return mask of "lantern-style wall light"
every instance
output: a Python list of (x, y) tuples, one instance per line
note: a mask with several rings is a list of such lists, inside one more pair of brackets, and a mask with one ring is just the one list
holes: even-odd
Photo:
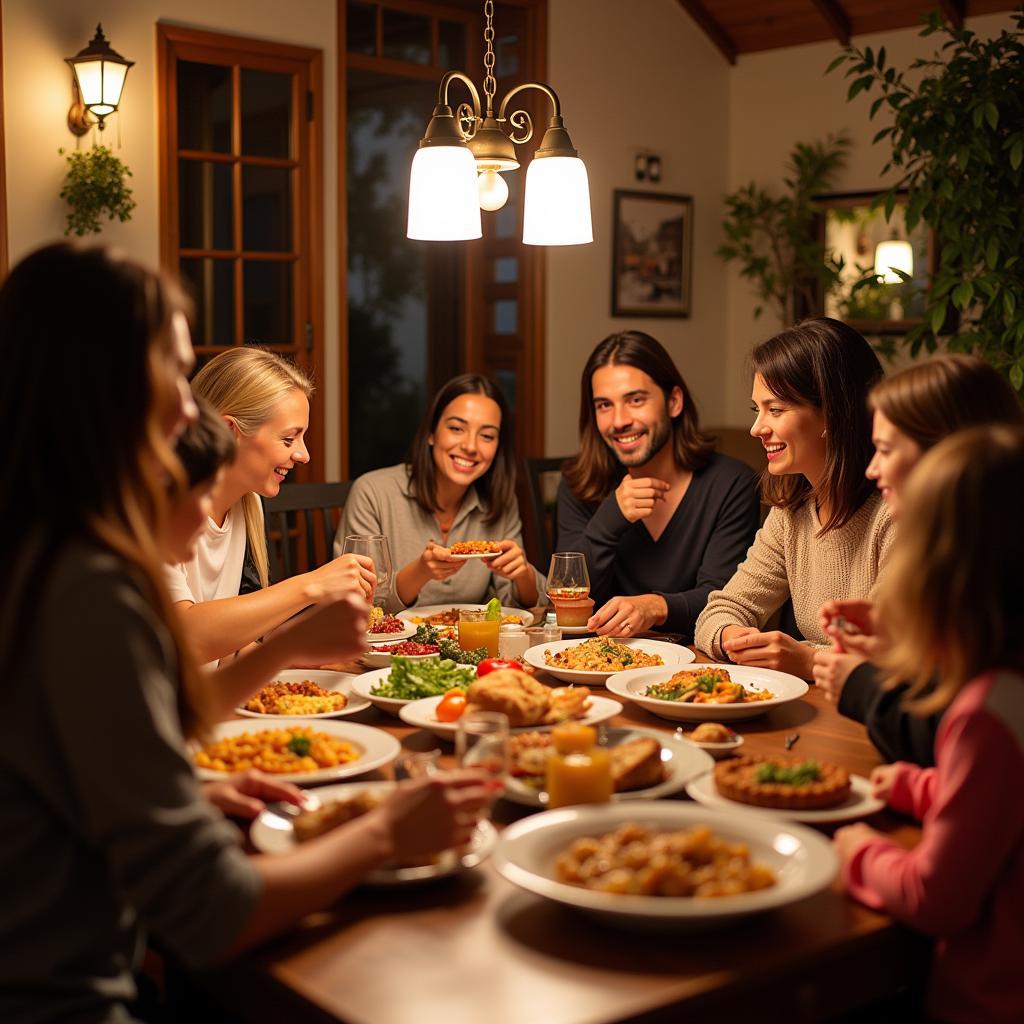
[(102, 132), (107, 117), (118, 109), (127, 72), (134, 62), (127, 60), (111, 48), (102, 31), (102, 26), (98, 24), (95, 35), (87, 47), (71, 58), (65, 59), (74, 72), (73, 91), (73, 102), (68, 115), (68, 127), (75, 135), (83, 135), (95, 124)]

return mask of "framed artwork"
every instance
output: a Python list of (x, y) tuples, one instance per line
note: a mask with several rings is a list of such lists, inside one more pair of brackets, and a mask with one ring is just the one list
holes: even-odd
[(613, 253), (611, 295), (611, 316), (616, 317), (643, 317), (686, 318), (691, 311), (693, 200), (690, 196), (659, 193), (615, 190), (613, 216)]

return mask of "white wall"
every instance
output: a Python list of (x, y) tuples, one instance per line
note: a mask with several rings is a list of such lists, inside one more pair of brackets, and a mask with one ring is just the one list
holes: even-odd
[(133, 172), (129, 183), (137, 205), (129, 223), (105, 223), (99, 239), (150, 265), (158, 265), (159, 251), (156, 109), (156, 24), (159, 19), (195, 28), (323, 49), (324, 59), (324, 173), (326, 380), (319, 383), (326, 402), (326, 461), (328, 478), (338, 476), (338, 327), (336, 235), (336, 115), (335, 0), (293, 0), (285, 6), (276, 0), (172, 0), (105, 0), (99, 7), (74, 0), (3, 0), (4, 81), (9, 247), (11, 263), (39, 246), (63, 236), (66, 208), (58, 196), (67, 167), (57, 149), (73, 150), (77, 142), (65, 124), (71, 97), (70, 70), (63, 59), (75, 54), (91, 40), (98, 17), (113, 48), (136, 63), (127, 76), (122, 109), (109, 119), (106, 130), (82, 136), (81, 147), (91, 146), (94, 136), (114, 150)]
[[(546, 331), (547, 345), (546, 451), (553, 456), (575, 451), (577, 443), (578, 389), (581, 368), (596, 343), (613, 331), (637, 328), (656, 336), (672, 353), (693, 391), (704, 423), (721, 423), (725, 394), (721, 371), (724, 352), (726, 291), (724, 273), (713, 253), (719, 238), (727, 176), (730, 67), (675, 0), (549, 0), (549, 81), (560, 97), (567, 128), (589, 172), (595, 242), (590, 246), (553, 247), (548, 251)], [(614, 318), (609, 315), (612, 247), (612, 193), (615, 187), (688, 194), (694, 197), (693, 298), (690, 319)], [(662, 181), (656, 185), (637, 184), (633, 177), (633, 155), (641, 148), (662, 156)]]

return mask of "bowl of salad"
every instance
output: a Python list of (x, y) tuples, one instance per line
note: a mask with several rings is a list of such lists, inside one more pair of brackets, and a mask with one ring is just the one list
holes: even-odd
[(451, 659), (434, 655), (417, 658), (410, 658), (391, 654), (391, 666), (364, 673), (352, 681), (352, 692), (364, 697), (382, 711), (396, 716), (405, 704), (430, 696), (442, 696), (452, 689), (465, 689), (476, 677), (476, 666), (462, 665)]

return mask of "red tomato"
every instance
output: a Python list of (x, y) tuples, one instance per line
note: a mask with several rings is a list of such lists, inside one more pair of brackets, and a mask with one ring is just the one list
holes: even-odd
[(466, 695), (461, 689), (452, 689), (446, 693), (437, 707), (435, 713), (438, 720), (444, 722), (453, 722), (460, 718), (466, 708)]
[(521, 669), (522, 667), (518, 661), (506, 659), (494, 658), (489, 658), (481, 661), (477, 667), (477, 676), (481, 677), (486, 675), (493, 671), (501, 669)]

